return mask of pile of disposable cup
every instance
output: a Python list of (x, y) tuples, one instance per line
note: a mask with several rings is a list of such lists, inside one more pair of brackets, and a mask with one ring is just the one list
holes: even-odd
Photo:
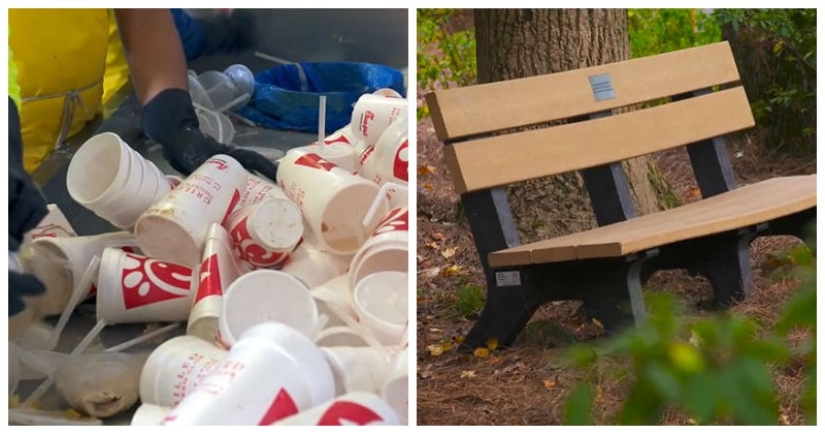
[[(74, 200), (124, 230), (116, 233), (79, 236), (55, 213), (35, 229), (43, 234), (61, 226), (55, 235), (33, 237), (21, 254), (21, 267), (47, 280), (47, 316), (61, 314), (61, 325), (85, 297), (93, 297), (97, 324), (83, 342), (86, 347), (103, 328), (136, 323), (186, 323), (184, 330), (157, 344), (147, 359), (140, 374), (140, 405), (132, 420), (133, 425), (406, 425), (408, 418), (408, 244), (406, 100), (387, 88), (360, 100), (352, 123), (318, 142), (288, 151), (279, 161), (278, 180), (271, 181), (248, 172), (230, 155), (214, 155), (186, 177), (167, 176), (116, 135), (108, 132), (93, 137), (79, 149), (69, 168), (67, 187)], [(221, 88), (238, 88), (250, 95), (255, 85), (242, 68), (229, 68), (221, 74), (190, 74), (190, 88), (200, 116), (225, 110)], [(27, 351), (48, 350), (50, 341), (63, 330), (38, 323), (12, 342)], [(55, 367), (29, 366), (32, 357), (15, 357), (9, 367), (12, 381)], [(367, 121), (366, 135), (355, 132)]]
[(150, 161), (144, 158), (115, 134), (107, 132), (93, 136), (82, 145), (74, 155), (69, 163), (66, 181), (69, 195), (78, 203), (119, 228), (126, 229), (131, 228), (142, 213), (171, 191), (170, 180)]

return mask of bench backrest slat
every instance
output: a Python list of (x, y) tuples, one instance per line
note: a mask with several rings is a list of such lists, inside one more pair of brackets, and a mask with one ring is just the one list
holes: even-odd
[(744, 90), (741, 86), (649, 108), (602, 118), (547, 128), (456, 143), (444, 148), (445, 161), (450, 170), (458, 193), (480, 190), (611, 163), (696, 142), (752, 127), (755, 122)]
[[(738, 81), (739, 76), (729, 44), (724, 42), (653, 56), (546, 75), (439, 91), (426, 96), (437, 137), (442, 141), (451, 141), (472, 136), (595, 113)], [(604, 83), (602, 74), (609, 74), (610, 86)], [(610, 98), (611, 87), (614, 97)]]

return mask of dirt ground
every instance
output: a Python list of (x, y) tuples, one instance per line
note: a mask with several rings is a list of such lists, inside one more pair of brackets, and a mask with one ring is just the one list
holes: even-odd
[[(561, 355), (574, 342), (590, 342), (604, 334), (600, 327), (578, 316), (578, 302), (555, 302), (541, 307), (513, 348), (494, 350), (485, 358), (457, 352), (454, 347), (472, 326), (476, 317), (462, 315), (477, 298), (466, 295), (485, 287), (480, 265), (466, 220), (460, 215), (449, 175), (442, 164), (442, 144), (435, 139), (431, 121), (426, 117), (417, 126), (418, 166), (418, 192), (417, 405), (418, 425), (561, 425), (564, 399), (578, 377), (562, 363)], [(759, 238), (750, 248), (756, 286), (754, 294), (747, 300), (731, 309), (735, 312), (771, 324), (778, 314), (779, 308), (800, 284), (796, 279), (775, 279), (778, 255), (799, 244), (799, 240), (788, 237)], [(728, 148), (740, 185), (779, 175), (807, 174), (816, 172), (816, 158), (775, 158), (756, 146), (758, 139), (745, 138), (729, 142)], [(659, 272), (651, 279), (645, 290), (667, 289), (687, 302), (696, 315), (709, 315), (713, 296), (710, 286), (705, 279), (691, 277), (681, 272)], [(698, 192), (685, 150), (681, 149), (656, 155), (655, 160), (662, 173), (685, 203), (698, 199)], [(801, 370), (776, 372), (774, 376), (781, 401), (782, 424), (804, 424), (804, 416), (798, 404), (799, 388), (805, 376)], [(598, 387), (595, 409), (596, 423), (608, 423), (623, 402), (624, 384), (619, 380), (606, 378)], [(678, 425), (691, 423), (685, 415), (668, 413), (660, 423)]]

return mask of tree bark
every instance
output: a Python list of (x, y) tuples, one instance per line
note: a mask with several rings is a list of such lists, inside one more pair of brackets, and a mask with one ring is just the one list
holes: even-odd
[[(474, 15), (476, 30), (478, 73), (478, 83), (486, 83), (551, 73), (625, 60), (630, 57), (630, 51), (626, 9), (476, 9)], [(578, 172), (530, 181), (509, 188), (511, 208), (516, 219), (522, 244), (589, 229), (596, 226), (591, 205)], [(629, 161), (624, 165), (636, 204), (637, 213), (641, 215), (658, 210), (659, 204), (650, 180), (650, 158), (642, 157)]]

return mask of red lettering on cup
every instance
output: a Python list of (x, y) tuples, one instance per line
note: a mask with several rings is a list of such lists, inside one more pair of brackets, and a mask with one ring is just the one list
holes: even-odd
[(217, 166), (218, 170), (223, 171), (227, 170), (228, 168), (228, 163), (225, 161), (218, 158), (211, 158), (205, 162), (208, 164), (213, 164)]
[(351, 144), (347, 138), (347, 137), (342, 134), (341, 134), (337, 137), (331, 137), (324, 140), (325, 145), (332, 145), (336, 143), (346, 144), (347, 145), (351, 145)]
[(200, 269), (199, 284), (195, 299), (195, 303), (204, 298), (215, 295), (221, 296), (223, 291), (221, 284), (220, 268), (218, 262), (218, 254), (216, 253), (203, 260)]
[(362, 117), (361, 128), (361, 133), (365, 136), (367, 136), (368, 132), (368, 123), (375, 118), (375, 114), (372, 111), (368, 110), (365, 112)]
[(399, 148), (395, 156), (394, 164), (393, 169), (393, 176), (404, 181), (408, 181), (408, 140), (404, 140), (404, 141)]
[(400, 208), (396, 208), (390, 211), (379, 223), (376, 229), (373, 233), (373, 236), (383, 233), (394, 231), (408, 231), (408, 210), (405, 206)]
[(359, 159), (359, 164), (362, 168), (365, 164), (365, 162), (375, 150), (375, 146), (374, 145), (370, 145), (361, 155)]
[(373, 422), (380, 422), (384, 420), (372, 410), (357, 403), (345, 401), (339, 401), (330, 406), (322, 416), (316, 425), (321, 426), (335, 426), (356, 425), (360, 426), (367, 425)]
[(265, 426), (270, 425), (279, 420), (298, 413), (298, 408), (294, 401), (285, 389), (281, 388), (258, 424), (258, 426)]
[(121, 282), (123, 290), (124, 305), (127, 310), (137, 308), (151, 304), (188, 296), (192, 275), (192, 269), (178, 264), (160, 261), (127, 253), (123, 261), (124, 266), (121, 272)]
[(248, 221), (249, 217), (247, 216), (230, 229), (230, 233), (234, 247), (240, 259), (245, 261), (254, 267), (259, 268), (273, 268), (282, 266), (290, 256), (286, 253), (272, 252), (259, 244), (254, 240), (248, 230)]
[(337, 167), (334, 163), (325, 160), (320, 156), (316, 154), (312, 153), (301, 155), (301, 156), (295, 160), (295, 164), (318, 169), (324, 170), (328, 172), (332, 170)]

